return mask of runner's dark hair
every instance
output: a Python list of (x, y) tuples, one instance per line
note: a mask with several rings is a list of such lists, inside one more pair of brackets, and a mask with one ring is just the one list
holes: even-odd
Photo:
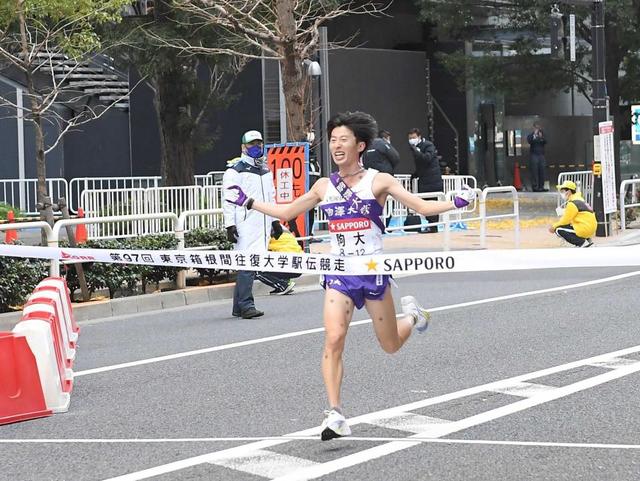
[(377, 122), (371, 115), (364, 112), (357, 111), (355, 112), (345, 112), (337, 114), (328, 121), (327, 126), (327, 132), (329, 139), (334, 128), (344, 126), (352, 131), (358, 142), (364, 142), (367, 149), (373, 140), (377, 137), (378, 129)]

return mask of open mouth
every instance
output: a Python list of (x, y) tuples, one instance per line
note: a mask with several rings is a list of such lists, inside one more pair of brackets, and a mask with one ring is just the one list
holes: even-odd
[(343, 152), (338, 151), (333, 153), (334, 160), (343, 160), (345, 157), (346, 159), (346, 154)]

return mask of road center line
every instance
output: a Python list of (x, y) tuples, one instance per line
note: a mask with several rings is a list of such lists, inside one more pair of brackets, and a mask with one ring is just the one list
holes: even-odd
[[(324, 328), (316, 328), (307, 330), (298, 331), (256, 339), (236, 342), (228, 344), (162, 356), (79, 371), (74, 373), (74, 377), (78, 377), (145, 365), (215, 352), (264, 343), (285, 339), (324, 332)], [(590, 286), (619, 280), (640, 275), (640, 270), (629, 273), (573, 284), (544, 289), (512, 294), (490, 298), (438, 307), (430, 308), (430, 312), (437, 312), (501, 301), (542, 294)], [(370, 319), (352, 322), (350, 326), (357, 326), (371, 323)]]

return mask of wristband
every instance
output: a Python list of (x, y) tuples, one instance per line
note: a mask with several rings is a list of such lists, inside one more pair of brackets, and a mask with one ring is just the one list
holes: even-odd
[(250, 197), (246, 204), (246, 208), (250, 210), (251, 209), (254, 202), (254, 199)]

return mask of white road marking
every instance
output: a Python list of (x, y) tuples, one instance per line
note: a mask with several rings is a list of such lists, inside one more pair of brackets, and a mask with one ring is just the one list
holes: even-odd
[[(640, 445), (630, 444), (598, 443), (577, 443), (533, 441), (480, 440), (441, 438), (381, 437), (349, 436), (349, 437), (333, 439), (331, 443), (378, 442), (404, 441), (414, 444), (418, 442), (422, 444), (470, 444), (542, 447), (579, 448), (584, 449), (615, 449), (640, 450)], [(194, 443), (245, 442), (283, 440), (279, 437), (247, 437), (225, 438), (160, 438), (138, 439), (24, 439), (0, 440), (0, 444), (127, 444), (158, 443)], [(286, 437), (287, 442), (294, 440), (319, 441), (317, 436), (290, 436)]]
[(318, 464), (318, 463), (305, 459), (264, 450), (258, 450), (239, 456), (231, 456), (213, 461), (209, 463), (267, 478), (272, 478), (284, 476), (303, 469), (308, 469)]
[[(221, 351), (258, 344), (279, 340), (324, 332), (324, 328), (316, 328), (302, 331), (298, 331), (256, 339), (247, 340), (228, 344), (151, 358), (74, 372), (74, 378), (122, 369), (178, 359), (186, 357)], [(619, 280), (634, 276), (640, 275), (640, 270), (634, 272), (568, 285), (501, 296), (439, 307), (429, 308), (429, 312), (437, 312), (512, 299), (590, 286)], [(370, 319), (351, 322), (350, 327), (372, 323)]]
[(415, 433), (424, 433), (431, 429), (435, 426), (451, 422), (451, 421), (443, 419), (420, 415), (408, 412), (400, 415), (379, 418), (371, 420), (368, 424), (373, 424), (381, 427)]
[[(433, 426), (434, 430), (428, 433), (429, 438), (419, 434), (407, 438), (395, 439), (378, 446), (326, 463), (293, 473), (278, 480), (311, 479), (420, 444), (426, 440), (449, 434), (533, 407), (612, 380), (640, 371), (640, 362), (635, 362), (631, 365), (622, 367), (573, 384), (557, 388), (511, 404), (458, 421)], [(410, 411), (488, 391), (505, 388), (523, 382), (591, 364), (640, 352), (640, 345), (584, 359), (458, 391), (355, 417), (348, 420), (351, 427), (360, 423), (372, 423), (376, 420), (403, 415)], [(318, 426), (273, 439), (263, 440), (139, 471), (112, 478), (105, 481), (136, 481), (173, 472), (203, 463), (243, 456), (253, 452), (289, 442), (301, 437), (318, 436), (320, 430)]]
[[(426, 437), (433, 438), (440, 437), (507, 416), (569, 395), (640, 371), (640, 361), (634, 365), (620, 368), (565, 386), (539, 394), (535, 396), (454, 422), (435, 426), (426, 433), (413, 435), (417, 438)], [(274, 481), (304, 481), (314, 479), (355, 465), (373, 460), (401, 450), (407, 449), (418, 444), (403, 442), (394, 441), (374, 447), (335, 460), (297, 471), (273, 480)]]
[(540, 393), (556, 389), (555, 387), (551, 386), (544, 385), (532, 383), (521, 382), (517, 382), (512, 385), (492, 390), (494, 392), (516, 396), (525, 397), (531, 397), (540, 394)]
[(607, 360), (596, 362), (589, 364), (590, 366), (606, 368), (614, 369), (634, 364), (638, 361), (632, 359), (620, 358), (612, 358)]

